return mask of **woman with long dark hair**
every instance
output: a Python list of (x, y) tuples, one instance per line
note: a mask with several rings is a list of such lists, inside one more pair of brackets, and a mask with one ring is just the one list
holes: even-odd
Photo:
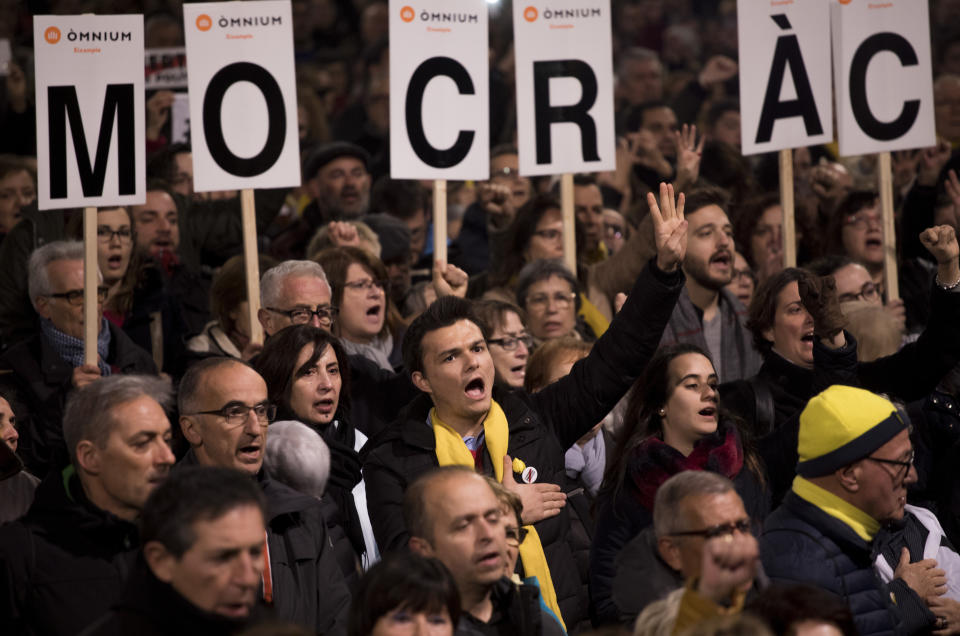
[[(324, 512), (328, 522), (335, 522), (343, 529), (356, 557), (360, 557), (364, 568), (373, 564), (379, 557), (366, 509), (366, 495), (358, 452), (366, 442), (366, 437), (349, 423), (349, 364), (347, 356), (339, 341), (326, 330), (310, 325), (292, 325), (270, 336), (255, 363), (255, 367), (267, 384), (269, 398), (278, 408), (277, 420), (297, 420), (314, 429), (330, 447), (331, 469), (324, 500)], [(346, 576), (357, 575), (356, 563), (351, 563), (341, 541), (336, 552)]]
[(608, 464), (598, 498), (597, 525), (591, 552), (591, 602), (596, 618), (603, 622), (618, 621), (618, 612), (611, 595), (616, 558), (623, 547), (652, 523), (654, 497), (660, 485), (675, 474), (687, 470), (706, 470), (718, 473), (733, 481), (747, 511), (754, 520), (761, 520), (768, 511), (769, 505), (763, 468), (757, 456), (742, 442), (736, 425), (719, 407), (718, 378), (712, 362), (703, 350), (692, 344), (681, 343), (661, 348), (651, 361), (644, 375), (630, 391), (624, 421), (613, 456)]

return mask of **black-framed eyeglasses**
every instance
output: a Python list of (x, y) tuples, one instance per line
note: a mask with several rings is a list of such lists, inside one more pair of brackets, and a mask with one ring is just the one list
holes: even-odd
[(244, 424), (247, 420), (251, 411), (255, 414), (261, 426), (266, 426), (273, 421), (276, 416), (277, 406), (265, 401), (251, 406), (240, 402), (231, 402), (219, 409), (215, 410), (200, 411), (192, 413), (186, 413), (183, 415), (214, 415), (224, 418), (229, 426), (234, 427)]
[(507, 543), (516, 546), (522, 544), (529, 532), (529, 529), (524, 527), (505, 527)]
[(864, 458), (878, 463), (892, 465), (897, 467), (897, 470), (895, 474), (897, 478), (907, 473), (913, 465), (915, 456), (915, 451), (911, 450), (910, 454), (907, 460), (898, 460), (868, 456)]
[(308, 324), (315, 315), (321, 323), (332, 324), (338, 314), (339, 310), (337, 307), (330, 305), (320, 305), (313, 311), (308, 307), (297, 307), (291, 310), (283, 310), (270, 307), (266, 307), (267, 310), (276, 313), (287, 316), (294, 324)]
[(529, 350), (532, 346), (533, 342), (533, 338), (527, 335), (516, 337), (507, 337), (487, 340), (488, 344), (496, 345), (507, 351), (515, 351), (520, 343), (524, 344)]
[(746, 534), (751, 532), (751, 523), (749, 519), (742, 519), (734, 522), (716, 525), (700, 530), (681, 531), (668, 533), (672, 536), (698, 536), (708, 540), (727, 536), (731, 536), (736, 532)]
[[(48, 294), (45, 296), (52, 298), (64, 299), (69, 304), (75, 306), (79, 306), (83, 305), (84, 289), (76, 289), (65, 292)], [(107, 286), (99, 286), (97, 289), (97, 298), (98, 302), (102, 303), (106, 301), (110, 288)]]
[(838, 297), (840, 302), (845, 302), (857, 300), (874, 301), (880, 298), (880, 292), (878, 287), (872, 282), (867, 282), (862, 287), (859, 293), (853, 294), (842, 294)]
[(129, 243), (132, 239), (132, 230), (128, 227), (121, 227), (120, 229), (114, 230), (108, 226), (98, 226), (97, 233), (98, 242), (106, 244), (112, 242), (114, 237), (118, 237), (121, 243)]
[(363, 291), (368, 292), (372, 289), (376, 288), (380, 292), (384, 291), (386, 285), (386, 281), (378, 280), (366, 279), (361, 281), (345, 282), (344, 287), (357, 291), (363, 290)]

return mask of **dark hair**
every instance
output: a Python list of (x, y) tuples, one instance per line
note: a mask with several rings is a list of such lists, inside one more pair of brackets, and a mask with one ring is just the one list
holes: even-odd
[(804, 268), (819, 277), (832, 275), (840, 269), (857, 262), (845, 255), (835, 254), (825, 256), (821, 257), (807, 264)]
[(728, 193), (729, 199), (735, 207), (740, 202), (748, 199), (755, 193), (756, 185), (749, 163), (736, 147), (717, 140), (708, 140), (704, 144), (701, 160), (700, 173), (701, 179), (721, 188)]
[(516, 289), (517, 304), (526, 309), (526, 295), (532, 285), (554, 276), (561, 278), (569, 283), (572, 291), (576, 294), (575, 303), (575, 312), (579, 310), (580, 306), (579, 294), (580, 290), (578, 281), (562, 261), (554, 259), (539, 259), (526, 264), (517, 276)]
[(455, 464), (434, 468), (416, 478), (407, 488), (403, 495), (402, 510), (404, 522), (411, 537), (421, 537), (433, 541), (433, 527), (427, 511), (427, 490), (436, 482), (456, 474), (464, 474), (475, 475), (483, 479), (472, 467)]
[(510, 227), (507, 242), (507, 248), (499, 265), (491, 268), (490, 287), (506, 286), (510, 280), (522, 267), (525, 262), (527, 248), (542, 217), (550, 210), (562, 210), (559, 200), (551, 195), (542, 194), (531, 197), (518, 211)]
[(735, 218), (733, 218), (736, 248), (752, 267), (757, 268), (763, 264), (754, 262), (754, 257), (752, 253), (752, 238), (760, 219), (766, 210), (773, 206), (780, 205), (780, 198), (778, 193), (766, 193), (751, 198), (746, 201), (735, 210)]
[(195, 540), (192, 525), (199, 521), (212, 521), (239, 507), (256, 506), (266, 518), (265, 500), (258, 483), (247, 475), (234, 469), (208, 466), (186, 466), (175, 471), (148, 496), (139, 522), (141, 545), (156, 540), (178, 559), (191, 548)]
[[(245, 261), (243, 255), (236, 255), (227, 260), (214, 276), (210, 289), (210, 307), (211, 315), (217, 319), (223, 331), (229, 335), (236, 327), (235, 321), (229, 316), (240, 304), (248, 299), (247, 295)], [(269, 269), (278, 264), (270, 255), (259, 254), (259, 278)]]
[(509, 312), (516, 314), (524, 325), (526, 324), (526, 314), (524, 310), (515, 304), (510, 302), (494, 299), (486, 299), (482, 300), (474, 301), (473, 308), (478, 320), (486, 326), (491, 334), (502, 326), (506, 319), (506, 314)]
[(599, 186), (595, 175), (590, 173), (578, 173), (574, 175), (573, 183), (575, 187), (590, 186)]
[(846, 254), (846, 249), (843, 244), (843, 229), (846, 224), (846, 219), (864, 209), (872, 207), (878, 202), (879, 194), (874, 190), (859, 189), (850, 191), (838, 204), (830, 219), (827, 236), (827, 250), (831, 253)]
[(178, 386), (177, 406), (180, 414), (188, 414), (198, 408), (194, 402), (198, 399), (203, 379), (207, 374), (221, 367), (234, 364), (244, 366), (256, 372), (249, 363), (241, 359), (224, 356), (213, 356), (196, 361), (190, 365), (182, 377)]
[[(385, 320), (379, 335), (384, 336), (389, 332), (396, 333), (399, 321), (399, 313), (395, 308), (390, 298), (389, 291), (389, 278), (386, 268), (381, 260), (364, 249), (351, 246), (325, 248), (312, 259), (319, 264), (325, 273), (332, 292), (332, 304), (337, 307), (341, 307), (343, 299), (347, 277), (347, 272), (351, 264), (359, 264), (370, 273), (373, 279), (384, 282), (385, 307), (384, 305)], [(338, 321), (333, 324), (334, 331), (339, 334)]]
[(631, 107), (627, 110), (623, 119), (624, 129), (624, 133), (636, 132), (642, 128), (647, 111), (660, 108), (671, 108), (666, 102), (658, 100), (644, 102)]
[(148, 178), (153, 179), (158, 179), (168, 183), (172, 183), (177, 175), (176, 156), (179, 154), (191, 152), (191, 147), (185, 143), (173, 143), (157, 151), (150, 156), (147, 162), (146, 170)]
[(462, 320), (467, 320), (477, 325), (480, 329), (485, 339), (489, 337), (489, 329), (484, 323), (480, 321), (473, 309), (472, 302), (455, 296), (445, 296), (440, 298), (433, 303), (411, 323), (404, 336), (402, 346), (402, 355), (405, 366), (410, 373), (423, 371), (423, 359), (422, 341), (427, 334), (433, 331), (450, 326)]
[(402, 608), (412, 612), (438, 612), (446, 609), (455, 628), (461, 614), (460, 597), (455, 581), (446, 566), (438, 559), (420, 556), (408, 551), (399, 551), (387, 555), (361, 578), (352, 599), (347, 632), (349, 636), (370, 636), (378, 620), (393, 610)]
[(502, 143), (493, 147), (490, 152), (490, 157), (491, 161), (500, 156), (511, 154), (516, 155), (519, 153), (516, 145), (511, 143)]
[(772, 343), (764, 337), (763, 333), (774, 326), (779, 293), (790, 283), (797, 281), (805, 275), (804, 271), (797, 268), (786, 268), (762, 282), (755, 292), (750, 304), (746, 326), (752, 333), (754, 346), (761, 354), (765, 355), (771, 351)]
[(685, 195), (684, 214), (686, 216), (694, 213), (707, 206), (715, 205), (726, 211), (730, 201), (729, 195), (721, 188), (712, 185), (704, 184), (701, 181), (695, 188)]
[(796, 625), (807, 621), (823, 622), (833, 624), (846, 636), (854, 636), (858, 635), (849, 606), (838, 597), (824, 590), (808, 585), (795, 584), (791, 585), (775, 584), (765, 589), (747, 604), (746, 610), (764, 620), (774, 633), (787, 636), (796, 635)]
[(724, 113), (734, 111), (739, 114), (740, 110), (739, 101), (735, 98), (726, 97), (715, 100), (709, 105), (704, 116), (704, 120), (705, 128), (709, 129), (713, 127)]
[[(267, 385), (269, 400), (278, 406), (278, 419), (300, 419), (290, 408), (290, 394), (295, 377), (299, 378), (304, 371), (313, 367), (325, 352), (328, 346), (332, 348), (339, 364), (342, 383), (339, 395), (337, 411), (345, 413), (349, 410), (350, 379), (348, 358), (339, 340), (323, 329), (307, 324), (299, 324), (286, 327), (267, 339), (261, 352), (255, 360), (255, 369), (263, 378)], [(299, 369), (295, 365), (303, 348), (312, 345), (313, 351), (309, 359)]]
[(386, 213), (403, 220), (412, 218), (419, 212), (427, 213), (426, 198), (424, 191), (419, 181), (391, 179), (387, 177), (381, 177), (372, 188), (370, 209), (371, 213)]

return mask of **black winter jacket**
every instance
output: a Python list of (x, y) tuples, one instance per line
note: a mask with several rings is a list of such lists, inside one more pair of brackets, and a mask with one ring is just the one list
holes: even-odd
[(134, 568), (122, 597), (110, 610), (82, 632), (81, 636), (227, 636), (237, 633), (258, 620), (260, 607), (254, 607), (249, 618), (241, 620), (233, 620), (202, 611), (184, 598), (169, 585), (157, 579), (141, 557)]
[[(684, 282), (681, 271), (665, 275), (651, 263), (639, 277), (627, 302), (588, 356), (574, 365), (569, 375), (535, 394), (494, 388), (493, 397), (502, 407), (510, 426), (508, 454), (537, 469), (539, 481), (565, 485), (564, 452), (609, 412), (643, 370), (655, 350)], [(402, 496), (407, 486), (422, 474), (438, 466), (434, 435), (427, 419), (432, 403), (427, 395), (421, 395), (402, 411), (399, 421), (367, 444), (368, 452), (364, 467), (364, 475), (368, 488), (368, 506), (377, 542), (383, 552), (404, 548), (409, 537), (402, 516)], [(569, 513), (565, 508), (559, 515), (536, 524), (550, 570), (565, 623), (571, 629), (587, 617), (586, 600), (576, 563), (568, 541)], [(484, 473), (494, 474), (489, 454), (484, 453)]]
[[(51, 469), (58, 470), (66, 466), (69, 460), (62, 429), (62, 419), (67, 399), (73, 388), (72, 381), (73, 366), (60, 357), (36, 326), (37, 333), (28, 340), (13, 346), (0, 355), (0, 386), (12, 389), (25, 410), (17, 413), (21, 428), (18, 453), (31, 473), (42, 477)], [(150, 355), (134, 343), (126, 334), (110, 323), (111, 341), (107, 361), (118, 374), (157, 374), (157, 369)]]
[(137, 530), (134, 525), (96, 507), (87, 500), (79, 480), (71, 465), (61, 473), (51, 473), (38, 487), (33, 504), (24, 518), (0, 528), (0, 624), (5, 635), (53, 635), (74, 636), (105, 612), (120, 597), (134, 562), (138, 544)]
[[(296, 624), (319, 633), (332, 635), (345, 633), (350, 600), (350, 595), (335, 556), (319, 501), (296, 491), (266, 476), (262, 469), (256, 477), (267, 500), (267, 530), (275, 611), (278, 619)], [(178, 465), (198, 465), (196, 456), (192, 448)]]
[(791, 492), (785, 498), (783, 504), (768, 517), (759, 541), (763, 566), (772, 582), (809, 584), (833, 593), (848, 603), (857, 628), (862, 636), (918, 633), (928, 622), (928, 612), (922, 600), (900, 578), (887, 585), (883, 584), (873, 569), (877, 548), (885, 542), (881, 535), (869, 543), (856, 534), (850, 527)]
[(563, 636), (563, 630), (553, 617), (545, 612), (541, 607), (539, 589), (535, 586), (523, 584), (518, 586), (505, 577), (495, 584), (491, 594), (493, 609), (490, 621), (482, 622), (465, 612), (461, 617), (456, 628), (455, 636)]

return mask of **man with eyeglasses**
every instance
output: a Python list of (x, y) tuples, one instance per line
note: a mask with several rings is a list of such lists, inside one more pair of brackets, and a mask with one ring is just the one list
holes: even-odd
[(811, 399), (801, 413), (799, 424), (797, 476), (783, 503), (767, 518), (760, 542), (764, 570), (774, 582), (810, 584), (836, 594), (848, 603), (860, 634), (910, 634), (947, 626), (927, 606), (933, 598), (942, 595), (938, 578), (943, 575), (928, 563), (909, 563), (919, 556), (910, 551), (909, 558), (899, 558), (886, 584), (873, 571), (876, 555), (897, 544), (890, 544), (890, 528), (903, 524), (908, 486), (917, 480), (908, 426), (894, 405), (884, 398), (859, 388), (835, 384)]
[(97, 289), (99, 331), (97, 343), (98, 361), (92, 365), (86, 364), (84, 358), (83, 288), (84, 284), (84, 244), (74, 241), (54, 241), (35, 250), (30, 256), (28, 285), (31, 301), (39, 316), (39, 323), (33, 336), (7, 349), (0, 357), (0, 384), (15, 390), (25, 409), (19, 415), (23, 424), (20, 445), (21, 456), (32, 473), (41, 476), (53, 468), (62, 468), (67, 462), (67, 450), (64, 444), (61, 424), (65, 402), (70, 392), (110, 374), (157, 374), (157, 369), (150, 355), (138, 346), (120, 329), (102, 317), (102, 305), (107, 296), (107, 288), (102, 286)]
[(330, 331), (338, 311), (331, 303), (331, 289), (322, 267), (314, 261), (298, 260), (289, 260), (268, 270), (263, 275), (260, 282), (261, 302), (258, 318), (267, 337), (288, 326), (296, 324), (310, 324)]
[(276, 413), (276, 407), (269, 403), (266, 383), (258, 373), (243, 361), (222, 357), (204, 359), (190, 367), (180, 382), (178, 401), (181, 429), (191, 448), (180, 464), (216, 466), (236, 469), (247, 473), (259, 483), (267, 500), (266, 541), (268, 560), (265, 564), (260, 598), (268, 605), (272, 605), (278, 618), (324, 634), (341, 634), (345, 629), (350, 597), (342, 573), (333, 553), (319, 501), (295, 491), (267, 477), (263, 465), (268, 427)]

